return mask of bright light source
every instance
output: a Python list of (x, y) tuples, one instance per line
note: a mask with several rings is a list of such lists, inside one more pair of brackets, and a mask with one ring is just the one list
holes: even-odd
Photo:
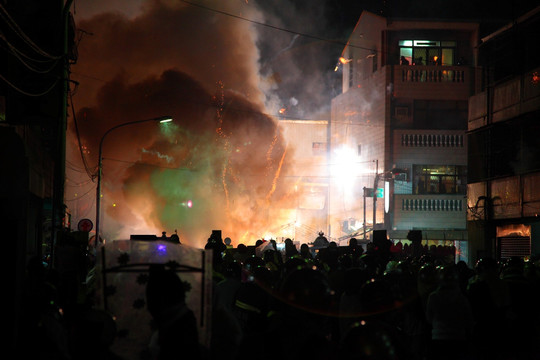
[(166, 117), (159, 118), (159, 122), (162, 123), (172, 122), (173, 120), (173, 118), (169, 116), (164, 116)]
[(191, 200), (188, 200), (187, 202), (187, 206), (188, 208), (192, 208), (193, 204)]
[(361, 168), (358, 162), (358, 155), (357, 150), (350, 148), (352, 147), (342, 146), (334, 151), (334, 164), (332, 173), (336, 175), (337, 179), (341, 182), (345, 184), (354, 181), (354, 177), (360, 172)]
[(390, 198), (389, 194), (390, 188), (390, 183), (389, 181), (385, 181), (384, 186), (384, 195), (385, 193), (384, 200), (384, 205), (385, 213), (387, 213), (389, 212), (390, 204)]

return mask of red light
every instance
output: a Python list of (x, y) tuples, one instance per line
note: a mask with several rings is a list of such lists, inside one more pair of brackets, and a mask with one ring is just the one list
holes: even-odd
[(532, 83), (535, 84), (535, 85), (540, 83), (540, 74), (538, 72), (534, 72), (532, 75)]
[(187, 202), (187, 206), (188, 208), (192, 208), (192, 204), (193, 205), (191, 200), (188, 200)]

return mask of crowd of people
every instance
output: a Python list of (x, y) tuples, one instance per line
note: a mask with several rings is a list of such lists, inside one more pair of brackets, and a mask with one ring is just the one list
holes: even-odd
[[(303, 243), (298, 249), (291, 239), (286, 239), (280, 251), (275, 241), (265, 242), (261, 240), (254, 246), (239, 244), (235, 247), (212, 236), (206, 246), (213, 254), (212, 326), (209, 346), (199, 344), (195, 316), (185, 303), (187, 288), (180, 275), (159, 266), (150, 268), (146, 292), (146, 306), (157, 325), (158, 332), (149, 344), (148, 359), (218, 359), (222, 360), (267, 359), (393, 359), (432, 360), (436, 359), (505, 360), (540, 358), (540, 311), (537, 305), (540, 295), (540, 261), (535, 256), (529, 259), (515, 258), (497, 261), (492, 258), (482, 258), (471, 268), (462, 260), (456, 264), (452, 257), (440, 257), (428, 252), (396, 256), (385, 239), (361, 245), (353, 238), (347, 246), (338, 247), (333, 241), (318, 250)], [(57, 293), (53, 278), (48, 278), (37, 262), (29, 265), (28, 302), (29, 310), (25, 338), (40, 339), (40, 359), (121, 359), (108, 349), (114, 340), (114, 327), (104, 319), (97, 321), (95, 316), (88, 320), (88, 311), (69, 311), (62, 314), (54, 300)]]
[(283, 251), (278, 251), (276, 246), (265, 246), (263, 254), (249, 254), (241, 244), (236, 249), (218, 248), (215, 258), (216, 280), (213, 312), (232, 321), (215, 323), (220, 333), (232, 334), (232, 329), (241, 329), (214, 356), (218, 358), (241, 359), (248, 358), (255, 352), (263, 358), (298, 358), (302, 356), (313, 359), (520, 359), (540, 357), (540, 312), (536, 304), (540, 297), (540, 264), (534, 256), (530, 259), (515, 258), (498, 261), (492, 258), (482, 258), (472, 267), (448, 254), (449, 247), (421, 247), (418, 253), (396, 251), (393, 243), (385, 239), (375, 239), (362, 248), (353, 237), (347, 247), (338, 247), (332, 242), (315, 253), (304, 243), (298, 251), (288, 238)]

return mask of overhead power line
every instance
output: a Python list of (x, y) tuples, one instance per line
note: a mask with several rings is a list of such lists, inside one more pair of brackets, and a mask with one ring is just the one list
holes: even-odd
[[(45, 74), (51, 72), (56, 66), (59, 60), (52, 60), (42, 61), (34, 59), (30, 57), (18, 49), (8, 41), (4, 34), (0, 33), (0, 39), (4, 41), (8, 47), (7, 51), (8, 51), (15, 57), (28, 69), (33, 72), (41, 74)], [(52, 64), (46, 69), (42, 70), (29, 63), (28, 61), (32, 61), (43, 64), (44, 63), (48, 63), (52, 61)]]
[(42, 49), (29, 38), (19, 26), (16, 22), (9, 14), (0, 2), (0, 16), (4, 21), (23, 41), (33, 50), (40, 55), (49, 59), (56, 60), (63, 58), (61, 55), (59, 56), (52, 55)]
[(371, 51), (375, 51), (376, 49), (364, 47), (337, 40), (330, 39), (318, 36), (311, 34), (295, 31), (281, 27), (257, 21), (223, 11), (208, 7), (203, 5), (190, 2), (185, 0), (181, 0), (182, 2), (195, 7), (201, 8), (206, 10), (224, 15), (245, 21), (258, 25), (262, 26), (276, 30), (304, 37), (335, 44), (337, 45), (346, 46), (354, 48), (367, 50)]
[(3, 76), (0, 73), (0, 79), (1, 79), (7, 84), (15, 90), (24, 95), (32, 97), (39, 97), (45, 95), (51, 91), (56, 85), (59, 81), (58, 77), (52, 84), (52, 85), (45, 90), (41, 92), (37, 93), (32, 93), (24, 90), (20, 88), (8, 80)]
[(71, 109), (74, 123), (76, 136), (77, 138), (77, 142), (78, 148), (81, 158), (85, 171), (88, 176), (92, 181), (95, 177), (94, 173), (90, 168), (84, 154), (79, 130), (78, 125), (77, 118), (74, 106), (73, 97), (73, 92), (70, 91), (69, 93)]

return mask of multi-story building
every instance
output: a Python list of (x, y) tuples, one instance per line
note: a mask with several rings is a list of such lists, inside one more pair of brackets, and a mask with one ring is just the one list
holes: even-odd
[[(466, 209), (467, 171), (467, 132), (468, 99), (472, 94), (477, 76), (475, 69), (477, 54), (478, 24), (474, 22), (438, 21), (387, 18), (364, 11), (343, 50), (339, 65), (342, 69), (343, 78), (342, 93), (333, 99), (330, 126), (330, 236), (340, 237), (350, 233), (362, 239), (365, 230), (369, 239), (370, 228), (385, 229), (392, 240), (407, 240), (408, 230), (421, 230), (424, 244), (437, 245), (456, 245), (458, 259), (464, 258), (467, 251)], [(371, 198), (371, 188), (376, 194)]]
[(328, 202), (328, 165), (327, 158), (328, 128), (328, 120), (312, 120), (280, 119), (279, 124), (285, 140), (290, 148), (294, 148), (294, 164), (287, 173), (282, 175), (295, 191), (295, 201), (289, 214), (290, 222), (283, 225), (278, 235), (291, 238), (298, 243), (310, 243), (314, 241), (320, 231), (327, 232)]
[(540, 26), (540, 6), (523, 14), (507, 25), (481, 38), (479, 47), (479, 64), (482, 70), (482, 80), (477, 91), (469, 100), (468, 142), (469, 146), (468, 197), (468, 221), (470, 254), (476, 258), (485, 255), (501, 259), (517, 256), (525, 257), (537, 253), (540, 249), (540, 122), (540, 63), (537, 46)]
[(0, 226), (2, 230), (3, 248), (10, 279), (4, 291), (10, 305), (7, 325), (11, 330), (12, 351), (19, 352), (25, 337), (22, 324), (28, 309), (24, 308), (25, 282), (30, 269), (36, 271), (41, 259), (56, 259), (53, 252), (55, 243), (69, 228), (69, 215), (64, 205), (64, 179), (65, 137), (67, 114), (67, 66), (75, 57), (69, 51), (68, 28), (71, 32), (69, 7), (72, 1), (47, 0), (42, 2), (22, 1), (0, 1), (0, 33), (2, 34), (0, 64)]

